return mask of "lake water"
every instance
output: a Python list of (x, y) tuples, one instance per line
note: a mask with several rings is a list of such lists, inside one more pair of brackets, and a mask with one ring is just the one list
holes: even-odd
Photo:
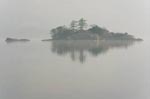
[(23, 42), (7, 42), (1, 41), (0, 44), (0, 99), (150, 99), (150, 45), (148, 41), (140, 42), (135, 42), (127, 41), (123, 42), (119, 41), (104, 41), (100, 42), (96, 41), (59, 41), (43, 42), (39, 41)]

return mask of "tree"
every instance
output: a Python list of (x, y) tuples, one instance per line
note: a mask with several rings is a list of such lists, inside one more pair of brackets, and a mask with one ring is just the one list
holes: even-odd
[(51, 30), (52, 38), (55, 39), (59, 39), (57, 38), (61, 39), (59, 38), (64, 38), (68, 36), (70, 34), (70, 30), (65, 26), (61, 26), (57, 27)]
[(80, 30), (84, 30), (84, 27), (85, 29), (87, 25), (86, 20), (85, 21), (82, 17), (78, 22), (79, 28)]
[(71, 31), (72, 30), (75, 32), (77, 25), (77, 21), (73, 20), (70, 24)]
[(91, 31), (91, 32), (99, 35), (108, 34), (109, 32), (107, 29), (99, 27), (98, 25), (91, 25), (91, 28), (87, 30)]

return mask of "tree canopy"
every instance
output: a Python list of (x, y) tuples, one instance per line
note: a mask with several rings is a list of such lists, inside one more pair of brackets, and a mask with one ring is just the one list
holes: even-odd
[(91, 40), (95, 40), (99, 38), (107, 40), (136, 40), (133, 35), (129, 35), (129, 34), (125, 32), (126, 33), (118, 33), (110, 32), (105, 28), (103, 28), (97, 25), (93, 25), (87, 29), (85, 28), (89, 25), (85, 22), (87, 21), (83, 18), (82, 18), (77, 21), (76, 20), (72, 20), (69, 27), (65, 26), (66, 25), (62, 26), (59, 26), (51, 30), (52, 39), (70, 39), (79, 40), (77, 39), (84, 40), (82, 39)]

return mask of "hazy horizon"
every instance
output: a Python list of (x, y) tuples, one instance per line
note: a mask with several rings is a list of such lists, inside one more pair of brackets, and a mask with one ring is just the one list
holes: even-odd
[(149, 13), (150, 6), (149, 8), (150, 1), (148, 0), (94, 0), (60, 0), (7, 0), (0, 0), (0, 15), (1, 13), (0, 22), (0, 38), (13, 37), (37, 38), (41, 38), (41, 39), (50, 37), (49, 32), (49, 30), (57, 26), (62, 25), (68, 25), (68, 23), (72, 20), (76, 20), (82, 17), (86, 19), (89, 24), (96, 24), (106, 28), (111, 31), (116, 32), (127, 32), (132, 35), (143, 38), (148, 38), (150, 31), (148, 27), (149, 25), (150, 27), (150, 11)]
[[(149, 40), (150, 34), (150, 0), (0, 0), (0, 82), (0, 99), (150, 99), (150, 53), (149, 55), (150, 45)], [(90, 31), (83, 31), (86, 24), (83, 19), (85, 19), (89, 25), (95, 24), (110, 31), (107, 31), (96, 26), (88, 30)], [(78, 20), (82, 19), (77, 22), (78, 28), (76, 28), (76, 22), (71, 22), (73, 23), (71, 28), (58, 28), (54, 29), (53, 28), (64, 25), (68, 26), (72, 20)], [(50, 33), (50, 29), (53, 29), (52, 41)], [(141, 39), (134, 39), (136, 38), (143, 38)], [(15, 38), (17, 39), (10, 39)]]

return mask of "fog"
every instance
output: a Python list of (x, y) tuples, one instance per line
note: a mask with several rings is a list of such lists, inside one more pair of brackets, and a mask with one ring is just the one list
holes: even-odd
[[(150, 56), (150, 44), (146, 41), (150, 36), (150, 0), (0, 0), (0, 99), (102, 99), (150, 99)], [(83, 32), (71, 30), (73, 35), (66, 37), (65, 33), (70, 35), (70, 31), (66, 33), (68, 29), (63, 28), (59, 30), (65, 29), (66, 31), (61, 33), (60, 39), (63, 33), (64, 39), (56, 40), (54, 35), (54, 40), (46, 40), (52, 37), (49, 34), (51, 29), (61, 25), (66, 25), (68, 26), (71, 21), (80, 19), (81, 18), (86, 19), (88, 24), (96, 24), (109, 30), (109, 31), (125, 33), (122, 35), (108, 32), (103, 29), (98, 29), (98, 31), (104, 30), (102, 33), (90, 31), (83, 31)], [(132, 42), (135, 41), (141, 41), (141, 39), (134, 39), (125, 32), (145, 40), (143, 42)], [(55, 34), (60, 34), (56, 30)], [(73, 33), (77, 34), (75, 37)], [(18, 39), (11, 39), (16, 38)]]
[(114, 32), (128, 32), (128, 33), (145, 39), (149, 36), (150, 32), (150, 28), (147, 27), (150, 26), (150, 10), (149, 12), (150, 6), (150, 1), (148, 0), (0, 0), (0, 38), (12, 37), (35, 38), (39, 38), (41, 39), (50, 37), (49, 33), (50, 29), (60, 25), (68, 25), (69, 22), (74, 19), (78, 19), (82, 17), (86, 19), (89, 24), (97, 24), (103, 27), (109, 28), (107, 29)]

